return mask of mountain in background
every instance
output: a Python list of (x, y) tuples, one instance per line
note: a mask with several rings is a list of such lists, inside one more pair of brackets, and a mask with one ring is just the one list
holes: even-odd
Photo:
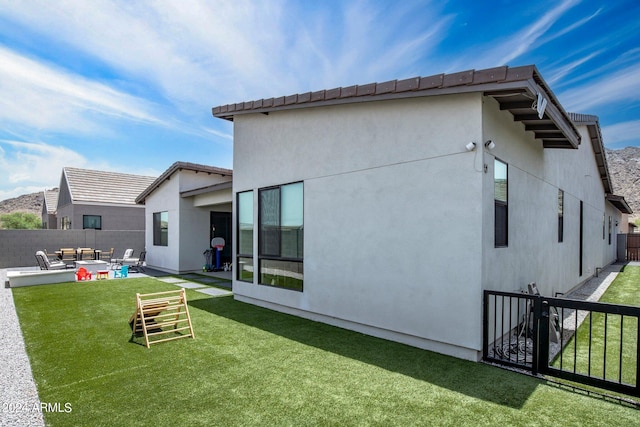
[(42, 213), (42, 209), (44, 202), (44, 192), (39, 192), (19, 196), (15, 198), (12, 198), (0, 201), (0, 215), (15, 212), (24, 212), (36, 214), (39, 218)]
[(609, 172), (611, 177), (614, 194), (623, 196), (633, 211), (632, 218), (640, 218), (640, 147), (629, 147), (619, 150), (605, 150)]
[[(612, 181), (614, 194), (623, 196), (634, 212), (631, 218), (640, 218), (640, 147), (629, 147), (619, 150), (605, 150), (609, 170)], [(17, 197), (0, 201), (0, 214), (16, 212), (27, 212), (41, 215), (44, 198), (43, 192), (28, 194)]]

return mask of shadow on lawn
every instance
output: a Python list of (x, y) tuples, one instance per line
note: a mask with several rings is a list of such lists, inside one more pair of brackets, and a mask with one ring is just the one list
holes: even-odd
[(195, 308), (308, 345), (384, 369), (401, 374), (478, 399), (514, 408), (521, 408), (542, 381), (531, 377), (479, 363), (470, 362), (405, 345), (369, 336), (359, 333), (240, 302), (230, 297), (191, 300), (187, 303)]

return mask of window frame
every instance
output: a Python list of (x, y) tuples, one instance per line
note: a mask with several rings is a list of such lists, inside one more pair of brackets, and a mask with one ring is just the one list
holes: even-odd
[[(153, 246), (168, 247), (169, 216), (167, 211), (153, 212), (152, 222), (153, 240)], [(166, 227), (162, 228), (163, 214), (166, 215)]]
[(564, 232), (564, 192), (562, 189), (558, 189), (558, 242), (561, 243), (563, 242)]
[[(507, 163), (497, 158), (494, 158), (494, 227), (494, 248), (504, 248), (508, 247), (508, 222), (509, 211), (508, 206), (509, 183), (508, 185), (509, 168)], [(504, 200), (497, 199), (496, 184), (496, 168), (497, 162), (505, 166)], [(504, 218), (499, 224), (499, 218)], [(500, 212), (502, 215), (498, 216)]]
[[(258, 215), (257, 232), (258, 240), (257, 244), (258, 250), (258, 284), (302, 292), (304, 289), (304, 255), (303, 251), (304, 243), (304, 181), (297, 181), (290, 183), (260, 188), (258, 190)], [(300, 251), (300, 256), (296, 257), (282, 255), (284, 242), (282, 224), (283, 215), (282, 202), (282, 187), (302, 184), (301, 215), (301, 223), (298, 236), (301, 241), (296, 244), (296, 251)], [(263, 194), (268, 191), (278, 190), (278, 210), (277, 214), (278, 218), (278, 235), (276, 238), (278, 249), (277, 255), (270, 251), (274, 246), (266, 247), (267, 242), (264, 240), (269, 239), (269, 235), (275, 236), (276, 229), (268, 231), (264, 230), (264, 214), (263, 205), (264, 201)], [(282, 276), (276, 276), (279, 282), (281, 277), (284, 283), (267, 283), (265, 282), (264, 277), (263, 266), (270, 264), (278, 264), (278, 263), (290, 266), (293, 264), (298, 265), (295, 274), (300, 274), (302, 278), (287, 280), (287, 278)], [(288, 284), (293, 282), (295, 285)], [(294, 272), (291, 268), (289, 271)]]
[[(83, 215), (83, 229), (89, 229), (102, 230), (102, 216), (100, 215)], [(87, 218), (97, 218), (99, 223), (99, 227), (87, 227), (86, 222)]]
[[(254, 250), (253, 248), (255, 239), (254, 234), (256, 230), (254, 214), (255, 209), (254, 196), (254, 190), (246, 190), (248, 191), (236, 192), (236, 201), (237, 207), (236, 212), (236, 231), (237, 239), (236, 264), (239, 266), (236, 269), (236, 279), (244, 282), (253, 283), (255, 278), (254, 259)], [(240, 200), (242, 195), (248, 194), (249, 192), (251, 196), (251, 225), (251, 239), (250, 252), (242, 252), (243, 245), (241, 245), (241, 240), (243, 235), (241, 226), (242, 226), (241, 220), (242, 208)], [(250, 264), (253, 271), (249, 272), (251, 277), (243, 276), (244, 271), (241, 265), (241, 260), (250, 260)]]

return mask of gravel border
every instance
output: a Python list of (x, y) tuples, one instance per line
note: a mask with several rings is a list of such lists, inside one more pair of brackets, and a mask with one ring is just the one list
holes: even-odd
[(22, 334), (16, 312), (11, 289), (5, 287), (6, 277), (0, 277), (0, 288), (0, 401), (0, 426), (45, 426), (41, 408), (41, 404), (26, 351)]

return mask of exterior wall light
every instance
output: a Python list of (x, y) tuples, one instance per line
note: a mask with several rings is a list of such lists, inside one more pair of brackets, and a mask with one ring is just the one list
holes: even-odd
[(473, 151), (476, 147), (476, 143), (474, 142), (469, 142), (465, 147), (467, 151)]
[(489, 150), (491, 150), (495, 148), (495, 143), (491, 140), (489, 140), (484, 143), (485, 147)]

